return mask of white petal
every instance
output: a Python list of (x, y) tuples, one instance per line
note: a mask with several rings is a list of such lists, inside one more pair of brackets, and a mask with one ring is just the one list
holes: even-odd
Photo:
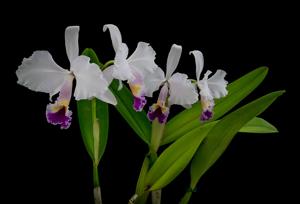
[(208, 85), (208, 76), (212, 73), (209, 69), (204, 75), (203, 79), (197, 82), (198, 86), (200, 90), (201, 99), (202, 97), (205, 100), (209, 100), (207, 101), (213, 100), (213, 96), (210, 89)]
[(99, 96), (100, 100), (105, 101), (103, 102), (109, 103), (113, 105), (116, 105), (117, 103), (117, 101), (115, 97), (112, 92), (108, 89), (108, 90), (103, 93), (103, 94)]
[(45, 51), (36, 51), (28, 58), (24, 58), (22, 63), (16, 72), (18, 79), (17, 83), (26, 87), (30, 89), (30, 90), (48, 93), (50, 94), (50, 97), (55, 94), (58, 93), (64, 82), (66, 77), (70, 74), (70, 72), (62, 68), (55, 63), (52, 57), (49, 52)]
[(191, 82), (186, 74), (176, 73), (168, 80), (169, 86), (169, 95), (170, 93), (169, 100), (169, 105), (176, 104), (181, 105), (185, 107), (190, 107), (190, 105), (198, 101), (198, 95), (196, 89), (196, 88)]
[(136, 49), (133, 54), (129, 57), (127, 61), (128, 61), (130, 67), (136, 71), (140, 73), (140, 75), (145, 76), (146, 73), (153, 72), (157, 67), (157, 66), (154, 61), (155, 60), (155, 56), (156, 54), (152, 47), (147, 43), (143, 42), (139, 42)]
[(204, 64), (204, 60), (203, 55), (200, 51), (196, 50), (195, 51), (191, 51), (190, 54), (193, 54), (195, 58), (196, 68), (196, 77), (197, 81), (199, 81), (201, 72), (202, 72)]
[(177, 67), (181, 56), (182, 51), (182, 47), (178, 45), (174, 44), (173, 44), (169, 53), (167, 60), (167, 61), (166, 78), (169, 79)]
[(114, 50), (115, 50), (116, 53), (119, 47), (122, 43), (122, 39), (120, 31), (117, 26), (116, 26), (112, 24), (107, 24), (103, 26), (103, 32), (105, 32), (108, 28), (110, 33), (110, 34)]
[(226, 89), (227, 84), (228, 82), (224, 79), (226, 75), (226, 72), (222, 70), (217, 70), (215, 74), (207, 80), (208, 86), (213, 97), (214, 98), (220, 98), (226, 96), (228, 92)]
[(161, 68), (158, 67), (153, 73), (149, 73), (144, 79), (144, 85), (145, 91), (144, 89), (145, 95), (145, 96), (152, 97), (154, 91), (158, 90), (160, 86), (165, 80), (164, 72), (163, 72)]
[(113, 77), (120, 80), (133, 80), (134, 78), (134, 76), (126, 58), (127, 58), (128, 52), (128, 48), (126, 44), (122, 43), (120, 47), (119, 47), (115, 57), (114, 64), (115, 68), (113, 73)]
[(84, 56), (79, 56), (73, 61), (71, 69), (73, 72), (75, 76), (76, 80), (76, 86), (74, 94), (76, 100), (86, 99), (90, 99), (94, 97), (95, 97), (101, 100), (101, 96), (108, 90), (108, 84), (103, 75), (103, 74), (100, 69), (96, 64), (92, 63), (89, 62), (91, 58)]
[[(117, 104), (117, 101), (115, 97), (109, 89), (108, 89), (103, 93), (101, 94), (103, 95), (99, 95), (99, 98), (103, 101), (107, 103), (109, 103), (115, 105)], [(114, 69), (114, 65), (107, 67), (102, 73), (105, 80), (107, 81), (108, 85), (112, 82), (113, 78), (112, 73)]]
[(68, 58), (70, 62), (71, 63), (77, 56), (78, 58), (79, 52), (78, 40), (79, 30), (79, 26), (69, 26), (71, 27), (67, 27), (65, 31), (65, 45)]
[(203, 100), (209, 100), (207, 101), (213, 100), (213, 97), (211, 92), (208, 86), (207, 80), (205, 79), (203, 79), (198, 82), (199, 89), (200, 87), (200, 92), (201, 98), (205, 99)]
[(108, 83), (109, 84), (112, 82), (113, 78), (113, 74), (115, 67), (116, 66), (112, 65), (103, 70), (103, 72), (102, 72), (104, 77)]
[(114, 64), (121, 64), (125, 61), (127, 61), (128, 51), (128, 46), (124, 43), (122, 43), (118, 48), (116, 54)]

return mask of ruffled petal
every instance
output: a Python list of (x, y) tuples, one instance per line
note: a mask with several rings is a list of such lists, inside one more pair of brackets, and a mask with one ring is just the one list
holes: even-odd
[(79, 34), (79, 26), (69, 26), (71, 27), (67, 27), (65, 31), (65, 45), (68, 58), (70, 62), (71, 63), (77, 56), (78, 58), (79, 52), (78, 40)]
[(203, 55), (200, 51), (196, 50), (195, 51), (191, 51), (190, 54), (193, 54), (195, 59), (196, 69), (196, 78), (198, 82), (200, 80), (200, 76), (203, 69), (204, 64), (204, 60)]
[(226, 87), (228, 83), (225, 79), (224, 79), (226, 75), (226, 72), (222, 70), (217, 70), (215, 74), (207, 80), (208, 87), (210, 91), (213, 98), (220, 98), (225, 96), (228, 94), (228, 90), (227, 92)]
[(174, 44), (173, 44), (169, 53), (167, 60), (166, 78), (167, 79), (169, 79), (177, 67), (181, 56), (182, 51), (182, 47), (178, 45)]
[(176, 104), (181, 105), (187, 108), (188, 107), (192, 104), (198, 101), (198, 95), (195, 87), (188, 78), (187, 74), (176, 73), (168, 80), (169, 86), (169, 106), (173, 104)]
[(157, 66), (154, 61), (155, 60), (155, 56), (156, 54), (152, 47), (147, 43), (143, 42), (139, 42), (135, 51), (134, 52), (128, 59), (129, 66), (141, 75), (144, 76), (150, 72), (153, 72), (157, 67)]
[(155, 120), (157, 118), (159, 122), (159, 123), (164, 124), (168, 121), (167, 120), (169, 113), (169, 108), (167, 107), (160, 107), (159, 105), (155, 104), (153, 104), (149, 109), (148, 113), (147, 114), (148, 119), (151, 121)]
[(95, 97), (101, 100), (102, 95), (108, 90), (108, 83), (105, 79), (100, 69), (96, 64), (92, 63), (89, 62), (91, 58), (84, 56), (79, 56), (73, 61), (71, 69), (73, 72), (77, 81), (75, 90), (74, 95), (76, 99), (77, 100), (86, 99), (90, 99), (94, 97)]
[(48, 93), (50, 94), (50, 97), (58, 93), (64, 82), (66, 77), (71, 74), (70, 72), (62, 68), (55, 63), (52, 57), (49, 52), (45, 51), (36, 51), (28, 58), (24, 58), (22, 64), (18, 68), (16, 74), (18, 79), (17, 83), (26, 87), (30, 89), (30, 90)]
[(144, 96), (136, 97), (134, 95), (134, 101), (133, 106), (134, 110), (138, 112), (142, 111), (147, 102), (146, 98)]
[(126, 44), (122, 43), (117, 52), (115, 57), (114, 64), (115, 68), (113, 72), (113, 77), (120, 80), (134, 80), (134, 76), (126, 58), (127, 58), (128, 54), (128, 48)]
[(119, 47), (122, 43), (122, 39), (120, 31), (117, 26), (116, 26), (112, 24), (107, 24), (103, 26), (103, 32), (105, 32), (108, 28), (110, 33), (110, 34), (113, 46), (113, 47), (116, 53), (118, 51)]
[(63, 106), (60, 106), (57, 112), (53, 112), (53, 108), (54, 109), (58, 108), (56, 104), (48, 104), (46, 110), (46, 114), (47, 122), (54, 125), (60, 125), (60, 128), (63, 129), (68, 129), (71, 124), (72, 118), (72, 111), (71, 111), (67, 108)]
[(146, 96), (151, 97), (152, 97), (153, 93), (154, 92), (159, 89), (159, 88), (161, 85), (165, 80), (165, 75), (161, 68), (158, 67), (153, 73), (149, 73), (144, 79), (144, 92)]

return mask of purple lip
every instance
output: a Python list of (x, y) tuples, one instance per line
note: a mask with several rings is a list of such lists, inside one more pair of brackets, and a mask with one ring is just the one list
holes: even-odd
[(202, 121), (206, 121), (212, 118), (213, 114), (213, 112), (209, 110), (206, 110), (202, 112), (200, 119)]
[(62, 129), (66, 129), (69, 128), (72, 119), (71, 114), (72, 116), (72, 111), (68, 110), (65, 106), (62, 106), (62, 108), (56, 112), (51, 112), (51, 106), (53, 106), (53, 104), (49, 104), (47, 107), (46, 114), (46, 116), (48, 123), (55, 125), (60, 125), (61, 130)]
[(146, 98), (144, 96), (140, 97), (135, 97), (134, 95), (134, 102), (133, 106), (134, 110), (139, 112), (143, 110), (143, 108), (147, 102)]
[(151, 106), (150, 108), (147, 115), (149, 120), (152, 121), (156, 118), (158, 118), (159, 123), (164, 124), (162, 123), (166, 123), (168, 117), (169, 111), (162, 112), (162, 111), (161, 107), (159, 107), (154, 110), (153, 106), (152, 108)]

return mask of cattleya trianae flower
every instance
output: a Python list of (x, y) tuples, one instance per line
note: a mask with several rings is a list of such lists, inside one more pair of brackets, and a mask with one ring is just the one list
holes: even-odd
[(136, 49), (130, 57), (128, 57), (128, 48), (126, 44), (122, 42), (121, 34), (118, 28), (114, 25), (110, 24), (106, 24), (103, 28), (104, 33), (108, 28), (109, 30), (114, 50), (116, 54), (114, 60), (114, 64), (110, 66), (106, 69), (109, 74), (111, 81), (113, 77), (114, 78), (120, 80), (120, 89), (122, 85), (121, 81), (127, 81), (128, 84), (134, 97), (134, 101), (133, 108), (137, 111), (141, 111), (147, 102), (145, 96), (150, 96), (146, 94), (149, 93), (148, 88), (145, 84), (145, 77), (150, 74), (156, 71), (157, 67), (154, 61), (156, 53), (148, 43), (143, 42), (139, 42)]
[(55, 63), (51, 55), (48, 51), (35, 51), (30, 58), (25, 58), (16, 72), (18, 79), (18, 83), (34, 91), (49, 93), (50, 95), (50, 101), (55, 94), (59, 93), (57, 100), (53, 103), (48, 104), (46, 110), (46, 117), (48, 122), (55, 125), (58, 124), (63, 130), (69, 127), (71, 123), (71, 117), (72, 113), (69, 109), (69, 105), (72, 94), (73, 79), (76, 78), (76, 86), (74, 94), (76, 100), (97, 98), (105, 102), (110, 103), (115, 105), (117, 102), (114, 96), (108, 88), (109, 84), (105, 78), (102, 72), (96, 64), (89, 62), (91, 58), (79, 54), (78, 39), (79, 27), (77, 26), (66, 27), (65, 34), (65, 43), (67, 55), (70, 62), (70, 70), (63, 69)]
[(148, 113), (148, 117), (152, 122), (156, 117), (160, 123), (165, 123), (167, 119), (169, 112), (169, 107), (174, 104), (182, 105), (183, 107), (188, 108), (194, 103), (198, 100), (198, 95), (194, 86), (186, 74), (178, 73), (173, 74), (178, 65), (182, 50), (181, 46), (173, 44), (170, 51), (167, 59), (167, 63), (166, 74), (159, 68), (152, 74), (148, 75), (145, 81), (147, 87), (147, 91), (150, 91), (145, 95), (152, 95), (153, 92), (159, 89), (160, 86), (162, 86), (158, 99), (157, 103), (153, 104), (149, 109)]
[(208, 79), (209, 76), (212, 72), (209, 70), (205, 73), (203, 78), (204, 79), (200, 80), (200, 76), (203, 69), (204, 64), (204, 60), (203, 55), (200, 51), (196, 50), (195, 51), (191, 51), (190, 54), (193, 54), (195, 58), (196, 68), (196, 74), (197, 86), (200, 90), (201, 101), (202, 109), (202, 113), (200, 119), (201, 121), (205, 121), (211, 119), (213, 116), (214, 99), (216, 98), (217, 99), (226, 96), (228, 92), (226, 89), (227, 83), (224, 78), (226, 74), (226, 72), (222, 70), (217, 70), (215, 74), (209, 78)]

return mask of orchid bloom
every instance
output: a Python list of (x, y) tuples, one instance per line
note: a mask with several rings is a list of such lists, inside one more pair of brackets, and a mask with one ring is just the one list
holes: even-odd
[(169, 113), (169, 107), (174, 104), (182, 105), (183, 107), (188, 108), (194, 103), (198, 100), (198, 95), (194, 85), (192, 83), (188, 78), (187, 74), (177, 73), (173, 74), (178, 65), (182, 50), (181, 46), (173, 44), (170, 51), (167, 59), (167, 63), (166, 74), (159, 68), (151, 75), (149, 75), (145, 80), (145, 84), (148, 88), (147, 89), (146, 96), (151, 96), (154, 91), (158, 90), (162, 85), (157, 102), (150, 107), (147, 115), (150, 121), (153, 121), (156, 117), (160, 123), (166, 123), (167, 118)]
[(215, 74), (209, 78), (208, 79), (209, 76), (212, 72), (208, 70), (204, 75), (203, 79), (201, 80), (200, 81), (200, 76), (203, 69), (204, 64), (204, 60), (203, 55), (200, 51), (196, 50), (195, 51), (191, 51), (190, 54), (193, 54), (195, 58), (196, 68), (197, 85), (200, 90), (201, 101), (202, 109), (202, 113), (200, 119), (202, 121), (206, 121), (212, 118), (213, 116), (214, 99), (217, 99), (225, 96), (229, 93), (226, 89), (226, 87), (228, 82), (224, 79), (226, 75), (226, 72), (222, 70), (217, 70)]
[(134, 97), (134, 101), (133, 108), (137, 111), (142, 111), (142, 110), (146, 103), (145, 93), (147, 92), (147, 88), (144, 83), (144, 80), (147, 75), (152, 73), (158, 68), (154, 61), (156, 53), (151, 46), (147, 43), (143, 42), (139, 42), (136, 49), (130, 57), (128, 57), (128, 48), (126, 44), (122, 42), (122, 39), (120, 31), (117, 26), (111, 24), (107, 24), (102, 28), (104, 33), (108, 28), (109, 30), (114, 50), (116, 54), (114, 60), (114, 64), (108, 67), (105, 71), (111, 77), (109, 81), (111, 81), (113, 77), (117, 79), (121, 82), (119, 88), (121, 89), (122, 85), (121, 81), (127, 81)]
[(109, 91), (108, 86), (109, 85), (103, 74), (97, 65), (89, 62), (90, 58), (86, 56), (79, 56), (78, 38), (79, 28), (78, 26), (74, 26), (70, 27), (67, 27), (65, 31), (65, 43), (67, 55), (70, 62), (70, 70), (63, 69), (55, 63), (51, 55), (48, 51), (36, 51), (28, 58), (24, 58), (22, 63), (16, 72), (18, 79), (17, 83), (26, 87), (33, 91), (49, 93), (50, 95), (50, 100), (55, 94), (60, 93), (56, 101), (47, 105), (46, 110), (46, 117), (48, 122), (54, 125), (60, 125), (61, 129), (66, 129), (70, 126), (72, 113), (69, 109), (70, 100), (72, 95), (72, 86), (74, 77), (77, 80), (74, 95), (76, 100), (89, 99), (95, 97), (107, 103), (116, 104), (116, 100), (113, 94)]

